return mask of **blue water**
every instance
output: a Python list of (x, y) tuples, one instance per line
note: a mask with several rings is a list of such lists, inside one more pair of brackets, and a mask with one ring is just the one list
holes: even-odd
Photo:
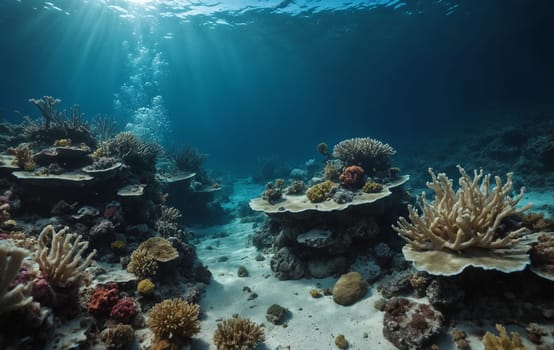
[(506, 0), (470, 1), (267, 1), (246, 0), (193, 2), (177, 0), (123, 1), (99, 0), (78, 1), (0, 0), (0, 116), (17, 121), (15, 110), (38, 117), (37, 111), (26, 99), (50, 95), (60, 98), (65, 109), (77, 103), (89, 119), (97, 113), (112, 115), (121, 126), (170, 147), (190, 144), (209, 155), (208, 167), (240, 174), (252, 174), (260, 157), (276, 156), (294, 164), (316, 156), (315, 145), (322, 141), (332, 144), (349, 137), (369, 136), (384, 140), (406, 155), (418, 140), (489, 118), (501, 118), (547, 104), (552, 105), (554, 94), (554, 2), (549, 0), (525, 1)]

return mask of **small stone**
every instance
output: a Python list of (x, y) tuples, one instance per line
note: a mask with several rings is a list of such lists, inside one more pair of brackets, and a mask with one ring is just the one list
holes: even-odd
[(265, 259), (265, 257), (263, 255), (259, 254), (257, 256), (256, 254), (255, 260), (258, 261), (264, 261)]
[(275, 324), (279, 324), (283, 322), (285, 316), (288, 312), (288, 310), (281, 306), (277, 304), (272, 304), (267, 310), (266, 315), (266, 319), (272, 323)]
[(251, 293), (248, 298), (249, 301), (252, 300), (256, 299), (258, 297), (257, 293)]
[(310, 289), (310, 294), (312, 298), (321, 298), (322, 296), (322, 294), (316, 289), (312, 289), (311, 291)]
[(229, 258), (226, 256), (222, 256), (217, 258), (217, 262), (224, 262), (228, 261)]
[(351, 305), (360, 300), (367, 292), (367, 284), (360, 273), (356, 272), (350, 272), (341, 276), (337, 281), (333, 290), (333, 298), (334, 302), (340, 305), (347, 306)]
[(380, 311), (385, 311), (386, 306), (387, 302), (386, 299), (382, 298), (376, 300), (374, 304), (374, 308)]
[(240, 276), (241, 278), (245, 277), (248, 277), (249, 275), (248, 270), (243, 266), (239, 266), (237, 274), (239, 278)]
[(335, 339), (335, 345), (340, 349), (347, 349), (348, 347), (348, 342), (343, 334), (339, 334)]

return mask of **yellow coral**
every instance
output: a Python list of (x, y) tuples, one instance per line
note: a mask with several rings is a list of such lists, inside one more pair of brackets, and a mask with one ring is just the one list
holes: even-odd
[(138, 283), (137, 288), (137, 292), (140, 294), (144, 295), (148, 295), (152, 294), (155, 288), (155, 284), (149, 279), (143, 279)]
[(57, 147), (68, 147), (72, 145), (71, 139), (67, 138), (65, 139), (59, 139), (54, 141), (54, 146)]
[(214, 334), (213, 340), (218, 350), (245, 350), (254, 349), (258, 343), (265, 339), (263, 328), (250, 320), (237, 317), (225, 320), (217, 324), (217, 328)]
[(528, 350), (522, 343), (519, 334), (515, 332), (511, 332), (511, 339), (508, 335), (505, 328), (501, 325), (497, 323), (496, 328), (499, 333), (498, 337), (489, 332), (484, 335), (482, 340), (484, 345), (484, 350)]
[(328, 180), (321, 183), (315, 185), (311, 187), (307, 190), (306, 195), (311, 202), (314, 203), (322, 202), (329, 198), (335, 186), (335, 184), (331, 181)]
[(158, 343), (164, 343), (177, 346), (183, 344), (186, 339), (200, 332), (200, 324), (199, 317), (200, 309), (197, 304), (191, 304), (180, 298), (168, 299), (154, 305), (148, 314), (147, 325), (153, 333), (155, 337), (153, 348), (158, 348)]
[(364, 193), (377, 193), (382, 191), (383, 187), (381, 184), (374, 182), (369, 181), (365, 183), (362, 189)]

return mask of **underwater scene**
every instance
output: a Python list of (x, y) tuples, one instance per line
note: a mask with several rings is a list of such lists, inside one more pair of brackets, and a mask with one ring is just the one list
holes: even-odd
[(126, 349), (131, 350), (319, 350), (323, 349), (400, 350), (554, 350), (554, 0), (0, 0), (0, 350)]

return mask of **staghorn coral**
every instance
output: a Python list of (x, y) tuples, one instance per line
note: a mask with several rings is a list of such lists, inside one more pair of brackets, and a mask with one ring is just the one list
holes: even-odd
[(413, 206), (408, 206), (410, 222), (401, 217), (394, 229), (409, 244), (420, 250), (433, 250), (448, 249), (454, 251), (459, 251), (473, 247), (491, 249), (508, 248), (519, 241), (526, 228), (521, 228), (500, 236), (499, 231), (499, 226), (505, 218), (522, 212), (531, 208), (530, 204), (520, 209), (514, 208), (523, 196), (525, 188), (521, 188), (519, 195), (512, 197), (508, 196), (512, 190), (512, 173), (507, 173), (507, 180), (504, 185), (500, 177), (495, 177), (496, 186), (491, 188), (490, 182), (491, 174), (483, 176), (483, 171), (477, 172), (475, 169), (473, 180), (462, 167), (457, 166), (461, 176), (459, 180), (460, 188), (455, 192), (452, 186), (453, 181), (443, 173), (436, 174), (429, 168), (429, 172), (432, 177), (432, 182), (428, 182), (427, 186), (435, 192), (435, 198), (431, 203), (427, 199), (425, 193), (422, 193), (420, 205), (421, 216)]
[(515, 332), (511, 332), (511, 339), (508, 335), (506, 330), (501, 324), (496, 324), (496, 328), (499, 333), (498, 337), (489, 332), (484, 335), (482, 340), (485, 350), (528, 350), (522, 343), (519, 334)]
[[(41, 271), (45, 278), (52, 286), (64, 288), (79, 283), (83, 275), (84, 270), (92, 263), (92, 259), (96, 252), (94, 249), (82, 262), (82, 256), (88, 247), (88, 242), (82, 240), (82, 235), (69, 234), (66, 232), (70, 229), (67, 226), (56, 232), (52, 225), (48, 225), (40, 232), (38, 240), (39, 248), (36, 259)], [(46, 246), (47, 236), (51, 236), (51, 241), (50, 248)]]
[(363, 138), (354, 138), (341, 141), (333, 148), (333, 156), (341, 160), (347, 165), (357, 165), (362, 167), (366, 173), (370, 173), (371, 174), (377, 171), (389, 169), (390, 163), (390, 157), (396, 153), (396, 152), (390, 145), (369, 137)]
[(324, 201), (331, 197), (336, 189), (335, 184), (328, 180), (321, 183), (315, 185), (311, 187), (307, 190), (306, 195), (310, 201), (310, 202), (315, 203), (323, 202)]
[(495, 177), (496, 184), (493, 188), (490, 184), (490, 175), (483, 176), (483, 171), (476, 172), (473, 179), (459, 166), (461, 176), (459, 180), (460, 187), (455, 193), (452, 187), (452, 181), (443, 173), (436, 175), (429, 169), (433, 181), (426, 184), (436, 192), (436, 199), (430, 203), (423, 193), (420, 204), (421, 217), (413, 206), (408, 207), (410, 223), (402, 216), (393, 228), (407, 243), (402, 249), (405, 259), (414, 262), (416, 268), (433, 274), (449, 276), (461, 273), (466, 267), (471, 266), (486, 269), (492, 269), (508, 273), (522, 270), (531, 262), (528, 253), (530, 242), (535, 238), (531, 235), (523, 235), (528, 230), (524, 227), (508, 232), (503, 223), (505, 219), (529, 209), (531, 204), (519, 209), (514, 208), (523, 196), (524, 187), (516, 197), (510, 197), (512, 186), (512, 174), (507, 174), (507, 180), (504, 185), (499, 177)]
[(42, 121), (38, 121), (34, 120), (29, 117), (25, 117), (25, 121), (24, 134), (27, 139), (44, 143), (50, 145), (60, 139), (70, 139), (76, 144), (83, 143), (91, 147), (96, 146), (96, 141), (90, 131), (88, 124), (81, 113), (78, 105), (71, 106), (68, 116), (66, 110), (58, 112), (55, 107), (62, 101), (49, 96), (45, 96), (40, 99), (29, 99), (29, 101), (39, 109), (42, 117)]
[(189, 338), (200, 332), (200, 324), (199, 317), (200, 309), (198, 304), (191, 304), (180, 298), (173, 299), (167, 299), (154, 305), (148, 314), (147, 325), (153, 333), (155, 337), (153, 348), (161, 348), (158, 343), (169, 343), (170, 348), (177, 348), (181, 345)]
[(265, 339), (263, 328), (250, 320), (238, 317), (236, 318), (227, 319), (220, 322), (218, 322), (213, 338), (215, 344), (218, 350), (245, 350), (254, 349), (258, 343)]
[(24, 258), (26, 254), (24, 250), (14, 247), (9, 246), (2, 242), (0, 245), (0, 315), (7, 312), (22, 308), (31, 303), (32, 297), (27, 296), (30, 286), (30, 285), (19, 284), (14, 287), (11, 286), (21, 267)]

